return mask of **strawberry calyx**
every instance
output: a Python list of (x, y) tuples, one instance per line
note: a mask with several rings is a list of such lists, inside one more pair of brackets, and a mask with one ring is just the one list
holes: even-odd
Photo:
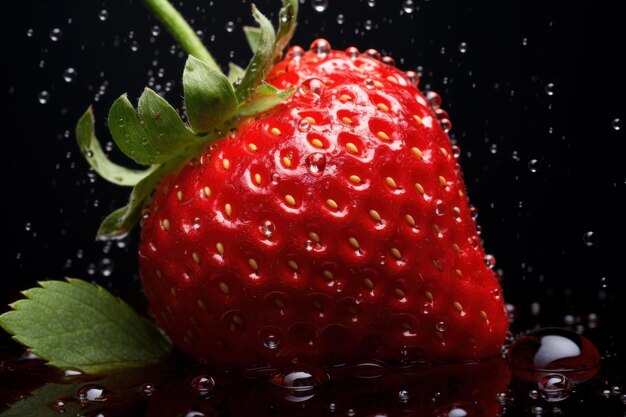
[(154, 189), (162, 178), (178, 169), (210, 142), (217, 140), (240, 123), (242, 118), (265, 112), (289, 97), (295, 90), (280, 90), (264, 82), (264, 78), (276, 61), (281, 57), (295, 30), (298, 0), (284, 0), (279, 15), (279, 25), (277, 33), (270, 22), (253, 4), (252, 13), (259, 27), (245, 27), (246, 36), (254, 54), (245, 70), (230, 63), (229, 74), (225, 75), (189, 25), (167, 0), (144, 0), (145, 4), (159, 19), (189, 55), (183, 73), (183, 86), (186, 123), (180, 116), (175, 108), (153, 90), (146, 87), (135, 108), (125, 93), (111, 105), (108, 117), (108, 126), (114, 141), (121, 151), (135, 162), (147, 167), (143, 170), (130, 169), (110, 161), (102, 149), (95, 134), (93, 109), (89, 107), (78, 122), (76, 129), (77, 142), (86, 160), (101, 177), (117, 185), (133, 187), (127, 204), (107, 215), (96, 234), (98, 239), (120, 238), (127, 234), (137, 222)]

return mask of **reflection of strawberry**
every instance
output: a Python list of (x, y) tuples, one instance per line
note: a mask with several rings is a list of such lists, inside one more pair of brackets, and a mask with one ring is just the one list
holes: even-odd
[(371, 356), (391, 360), (455, 361), (484, 358), (498, 354), (507, 325), (499, 284), (494, 273), (484, 263), (484, 253), (468, 205), (462, 175), (449, 139), (431, 107), (415, 86), (414, 76), (354, 50), (332, 51), (328, 42), (318, 39), (307, 53), (296, 47), (272, 69), (266, 81), (280, 89), (299, 88), (293, 96), (262, 116), (242, 121), (238, 128), (159, 185), (143, 225), (140, 253), (141, 278), (152, 308), (160, 324), (182, 350), (199, 359), (239, 365), (288, 362), (297, 357), (323, 364)]

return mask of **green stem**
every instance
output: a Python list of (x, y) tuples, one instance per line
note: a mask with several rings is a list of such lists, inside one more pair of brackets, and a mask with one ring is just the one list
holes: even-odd
[(197, 35), (182, 16), (171, 4), (168, 0), (144, 0), (146, 7), (157, 17), (186, 52), (204, 62), (216, 71), (221, 72), (221, 70), (216, 62)]

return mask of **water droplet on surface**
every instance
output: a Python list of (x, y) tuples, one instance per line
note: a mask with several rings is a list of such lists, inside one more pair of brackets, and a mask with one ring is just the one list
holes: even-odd
[(484, 261), (487, 266), (491, 269), (495, 268), (496, 260), (494, 256), (490, 254), (486, 254), (484, 258)]
[(275, 230), (275, 226), (271, 221), (267, 220), (266, 220), (259, 225), (259, 229), (260, 233), (268, 239), (270, 239)]
[(400, 390), (398, 393), (398, 398), (399, 402), (403, 403), (407, 403), (408, 402), (410, 398), (410, 394), (408, 391), (404, 390)]
[(611, 125), (614, 130), (617, 131), (621, 130), (621, 120), (620, 118), (616, 118), (612, 120)]
[(445, 321), (438, 321), (435, 325), (436, 330), (439, 332), (444, 333), (447, 329), (447, 325)]
[(98, 19), (101, 21), (105, 21), (107, 20), (109, 16), (109, 12), (105, 9), (102, 9), (98, 14)]
[(329, 42), (327, 40), (323, 39), (319, 38), (321, 39), (317, 39), (311, 44), (310, 49), (312, 51), (319, 57), (317, 58), (325, 58), (331, 50), (331, 46)]
[(444, 202), (441, 200), (439, 199), (435, 201), (435, 213), (437, 216), (441, 216), (445, 214), (446, 210), (446, 206)]
[(413, 13), (415, 11), (415, 7), (414, 0), (405, 0), (403, 3), (402, 7), (404, 11), (405, 12), (409, 14)]
[(215, 383), (214, 379), (210, 376), (200, 375), (193, 378), (190, 384), (191, 388), (195, 390), (202, 395), (205, 395), (211, 392), (215, 387)]
[(141, 385), (138, 389), (139, 393), (140, 393), (145, 396), (151, 396), (155, 391), (155, 386), (150, 383), (146, 383)]
[(567, 377), (560, 374), (551, 374), (542, 377), (538, 383), (539, 392), (542, 398), (549, 402), (558, 402), (564, 400), (569, 397), (572, 391), (572, 384)]
[(425, 93), (425, 97), (433, 109), (437, 109), (441, 107), (442, 102), (441, 98), (439, 94), (433, 91), (426, 91)]
[(461, 53), (466, 53), (468, 49), (468, 44), (465, 42), (461, 42), (458, 48)]
[(103, 386), (95, 385), (90, 385), (92, 384), (81, 387), (77, 392), (76, 397), (81, 403), (94, 402), (103, 402), (107, 401), (111, 398), (111, 394), (106, 392)]
[(306, 162), (307, 171), (313, 175), (318, 176), (322, 175), (325, 169), (326, 165), (326, 156), (322, 153), (313, 153), (307, 157)]
[(70, 67), (71, 68), (67, 68), (63, 73), (63, 80), (69, 83), (73, 81), (76, 77), (76, 71), (74, 68)]
[(57, 28), (53, 28), (50, 32), (49, 35), (50, 39), (54, 42), (56, 42), (62, 37), (62, 33), (61, 29)]
[(311, 3), (312, 8), (316, 11), (321, 13), (322, 12), (323, 12), (328, 8), (329, 2), (328, 0), (312, 0)]
[(264, 346), (269, 349), (272, 350), (276, 349), (279, 345), (280, 343), (280, 339), (278, 336), (270, 334), (264, 338), (263, 343)]
[(583, 241), (586, 246), (591, 247), (598, 243), (598, 239), (596, 233), (592, 231), (589, 231), (583, 234)]
[(555, 87), (554, 83), (548, 83), (545, 87), (545, 91), (548, 96), (553, 96), (555, 92)]
[(305, 119), (303, 119), (299, 122), (298, 126), (298, 130), (302, 132), (307, 132), (310, 130), (311, 126), (309, 121)]
[(49, 95), (48, 91), (44, 90), (38, 94), (37, 99), (40, 104), (45, 104), (47, 103), (49, 99)]
[(230, 33), (234, 31), (235, 27), (235, 23), (232, 21), (228, 21), (225, 26), (226, 31)]
[(467, 411), (466, 410), (459, 407), (454, 407), (448, 412), (447, 417), (467, 417), (468, 415)]
[(286, 388), (296, 391), (305, 391), (314, 389), (328, 382), (330, 378), (326, 372), (319, 368), (312, 365), (304, 364), (297, 364), (279, 371), (273, 374), (270, 378), (270, 382), (277, 387)]
[(310, 78), (302, 82), (298, 90), (299, 94), (304, 98), (312, 102), (316, 102), (319, 101), (325, 89), (325, 85), (323, 81), (317, 78)]
[(541, 377), (551, 374), (559, 374), (565, 376), (574, 384), (591, 378), (597, 371), (600, 361), (600, 355), (595, 346), (585, 337), (572, 331), (561, 328), (546, 328), (531, 332), (520, 338), (511, 345), (507, 359), (510, 366), (516, 375), (525, 379), (539, 381)]

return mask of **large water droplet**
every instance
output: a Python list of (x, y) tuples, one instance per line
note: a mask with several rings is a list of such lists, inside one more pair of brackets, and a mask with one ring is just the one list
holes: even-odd
[(318, 102), (325, 90), (325, 85), (323, 81), (317, 78), (309, 78), (301, 83), (298, 91), (301, 97), (312, 102)]
[(329, 42), (327, 40), (323, 39), (319, 38), (321, 39), (317, 39), (311, 44), (310, 49), (313, 52), (320, 58), (325, 58), (331, 50), (331, 46)]
[(265, 337), (263, 341), (263, 345), (267, 348), (271, 350), (275, 349), (279, 346), (280, 342), (280, 338), (276, 335), (270, 334)]
[(288, 388), (295, 391), (304, 391), (311, 390), (320, 386), (329, 381), (330, 377), (325, 371), (312, 365), (302, 364), (298, 364), (279, 371), (273, 374), (270, 378), (270, 382), (274, 385), (283, 388)]
[(509, 364), (515, 373), (522, 378), (538, 381), (544, 376), (552, 374), (559, 374), (565, 376), (573, 383), (581, 382), (590, 378), (596, 373), (600, 360), (600, 356), (596, 348), (586, 337), (566, 329), (558, 328), (547, 328), (532, 332), (518, 339), (509, 349), (508, 360)]
[(95, 385), (90, 385), (92, 384), (83, 386), (79, 389), (76, 396), (78, 400), (82, 403), (93, 402), (104, 402), (110, 399), (111, 395), (110, 393), (107, 393), (103, 386)]
[(307, 170), (313, 175), (318, 176), (322, 175), (325, 169), (326, 165), (326, 156), (322, 153), (313, 153), (307, 157), (306, 162)]

